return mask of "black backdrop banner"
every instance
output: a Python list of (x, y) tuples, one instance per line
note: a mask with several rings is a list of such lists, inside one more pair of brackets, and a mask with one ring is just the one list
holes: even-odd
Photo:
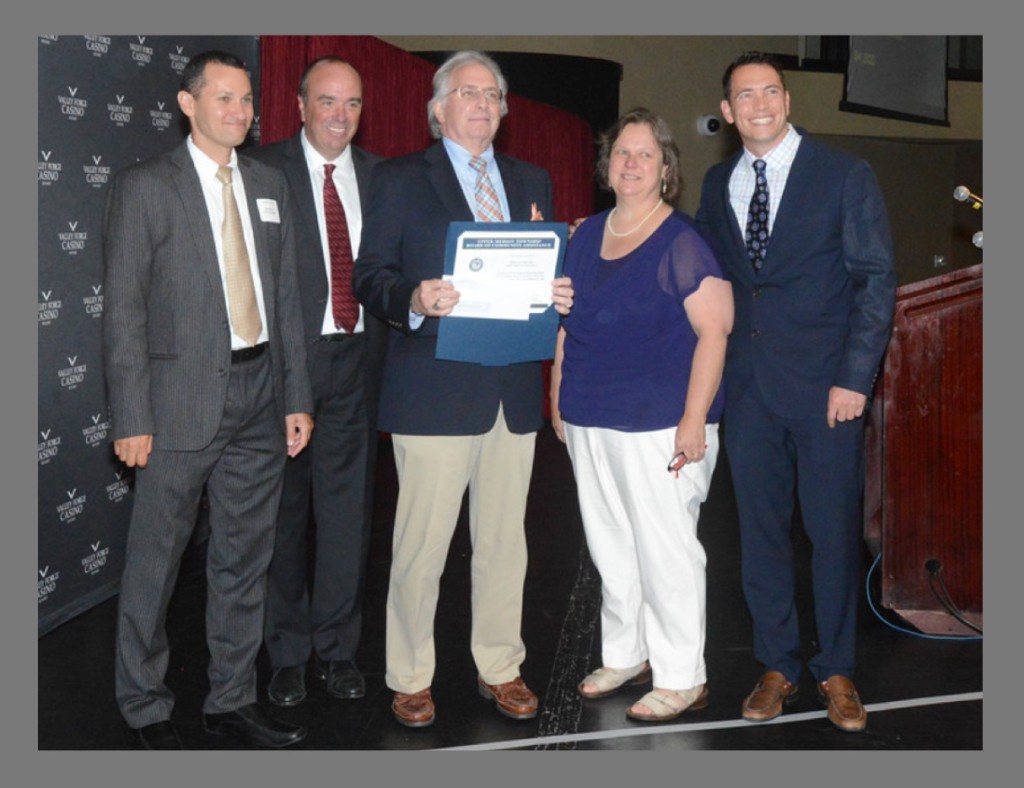
[[(223, 49), (241, 58), (249, 69), (259, 108), (259, 40), (253, 36), (44, 35), (38, 38), (38, 580), (38, 636), (118, 592), (131, 505), (133, 474), (115, 459), (110, 442), (111, 421), (106, 400), (101, 347), (103, 303), (102, 218), (109, 181), (119, 169), (176, 147), (188, 132), (176, 99), (182, 71), (191, 56), (208, 49)], [(248, 143), (258, 142), (259, 120), (257, 115)]]

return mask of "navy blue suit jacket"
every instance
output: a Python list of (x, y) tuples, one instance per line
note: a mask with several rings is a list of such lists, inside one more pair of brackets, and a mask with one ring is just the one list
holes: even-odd
[(697, 218), (733, 287), (736, 314), (726, 358), (726, 406), (748, 387), (756, 385), (766, 405), (782, 417), (825, 417), (829, 387), (834, 385), (869, 395), (890, 334), (895, 297), (895, 274), (889, 225), (884, 201), (872, 169), (865, 161), (819, 142), (801, 130), (802, 138), (778, 209), (763, 269), (755, 273), (746, 251), (744, 239), (729, 201), (728, 180), (743, 151), (711, 168), (705, 176)]
[[(410, 298), (421, 281), (442, 277), (448, 223), (475, 220), (441, 141), (425, 150), (379, 163), (374, 171), (368, 206), (364, 207), (363, 239), (354, 273), (354, 290), (361, 303), (391, 326), (380, 404), (379, 423), (381, 430), (409, 435), (465, 435), (486, 433), (493, 426), (500, 402), (510, 431), (521, 434), (538, 430), (543, 423), (541, 363), (535, 362), (494, 367), (434, 359), (439, 318), (426, 318), (417, 331), (409, 326)], [(547, 219), (552, 217), (552, 192), (549, 174), (539, 167), (497, 153), (496, 158), (510, 208), (510, 221), (530, 221), (533, 202)]]

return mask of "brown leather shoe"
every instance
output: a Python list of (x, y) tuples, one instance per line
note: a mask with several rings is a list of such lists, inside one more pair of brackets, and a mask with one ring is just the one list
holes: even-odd
[(867, 713), (860, 699), (853, 682), (847, 677), (840, 675), (833, 675), (825, 681), (818, 684), (818, 691), (821, 701), (828, 707), (828, 719), (839, 729), (848, 732), (861, 732), (866, 728)]
[(489, 685), (478, 676), (478, 689), (481, 696), (487, 699), (493, 699), (499, 712), (513, 719), (523, 720), (532, 718), (536, 716), (538, 707), (538, 698), (525, 684), (520, 676), (511, 681), (496, 685)]
[(391, 708), (397, 722), (407, 727), (416, 728), (430, 726), (435, 720), (435, 707), (432, 699), (430, 686), (415, 693), (408, 693), (395, 692)]
[(789, 682), (781, 672), (775, 671), (768, 671), (762, 675), (757, 685), (751, 694), (746, 697), (742, 706), (742, 717), (748, 721), (757, 722), (764, 722), (773, 719), (781, 714), (784, 704), (788, 705), (797, 699), (799, 687)]

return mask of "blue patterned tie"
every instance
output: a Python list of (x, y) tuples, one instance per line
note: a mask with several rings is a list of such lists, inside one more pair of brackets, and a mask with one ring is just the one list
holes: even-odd
[(759, 271), (763, 265), (769, 241), (769, 195), (765, 172), (766, 164), (764, 160), (757, 159), (753, 164), (756, 178), (754, 190), (749, 207), (745, 238), (747, 250), (755, 271)]

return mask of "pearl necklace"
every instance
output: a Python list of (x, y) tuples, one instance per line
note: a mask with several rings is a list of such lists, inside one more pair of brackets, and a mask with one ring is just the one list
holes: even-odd
[(614, 230), (611, 225), (611, 219), (617, 210), (617, 206), (612, 209), (606, 220), (606, 228), (610, 234), (616, 237), (625, 237), (631, 234), (640, 228), (654, 213), (664, 202), (660, 197), (659, 200), (649, 213), (636, 225), (630, 230), (621, 233)]

